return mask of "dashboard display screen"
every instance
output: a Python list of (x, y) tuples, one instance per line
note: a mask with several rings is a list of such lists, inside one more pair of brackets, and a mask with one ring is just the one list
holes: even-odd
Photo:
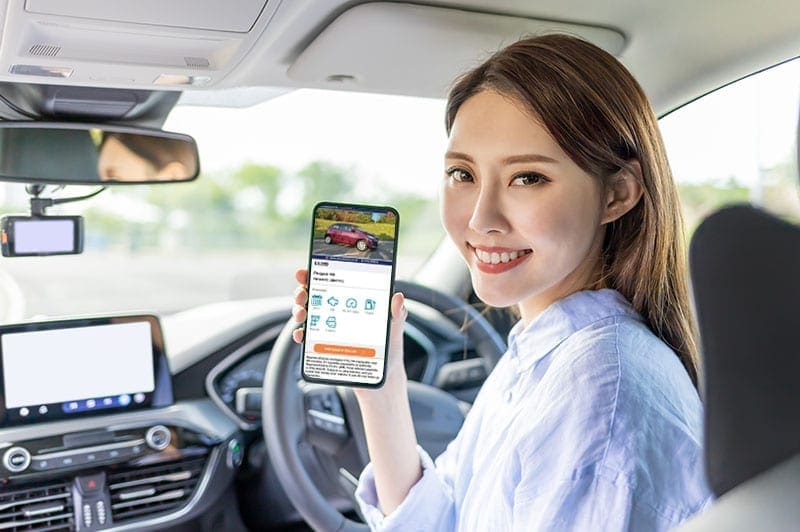
[(0, 362), (2, 366), (2, 414), (3, 425), (52, 420), (82, 415), (164, 405), (173, 402), (158, 320), (152, 316), (97, 318), (0, 327)]

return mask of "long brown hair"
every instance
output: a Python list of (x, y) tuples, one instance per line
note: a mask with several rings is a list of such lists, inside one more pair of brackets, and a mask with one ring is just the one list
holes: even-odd
[(482, 64), (459, 78), (450, 91), (446, 111), (446, 129), (449, 134), (459, 108), (470, 97), (483, 90), (493, 90), (522, 102), (542, 124), (571, 159), (587, 172), (603, 181), (638, 160), (641, 168), (642, 199), (628, 213), (607, 225), (602, 251), (602, 274), (596, 285), (617, 289), (645, 319), (652, 331), (675, 351), (696, 386), (698, 378), (698, 361), (695, 324), (690, 305), (683, 225), (677, 190), (673, 180), (655, 115), (640, 85), (618, 60), (597, 46), (572, 36), (552, 34), (521, 40), (497, 52)]

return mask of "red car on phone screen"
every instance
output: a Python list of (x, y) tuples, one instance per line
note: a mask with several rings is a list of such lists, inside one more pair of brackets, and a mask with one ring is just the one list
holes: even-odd
[(378, 248), (378, 237), (352, 224), (337, 223), (330, 226), (326, 231), (324, 239), (326, 244), (336, 243), (354, 246), (360, 251), (373, 250)]

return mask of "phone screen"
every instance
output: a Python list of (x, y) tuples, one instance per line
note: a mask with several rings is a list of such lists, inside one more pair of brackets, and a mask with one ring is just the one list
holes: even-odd
[(372, 387), (383, 385), (388, 344), (390, 305), (395, 271), (398, 222), (398, 213), (392, 207), (322, 203), (314, 207), (309, 269), (307, 315), (305, 326), (302, 367), (303, 378), (309, 381)]

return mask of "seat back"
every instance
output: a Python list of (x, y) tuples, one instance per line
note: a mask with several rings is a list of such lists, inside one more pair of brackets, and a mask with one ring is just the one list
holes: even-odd
[(800, 228), (752, 206), (739, 205), (722, 209), (705, 220), (696, 231), (690, 249), (690, 268), (701, 339), (704, 379), (706, 468), (710, 486), (717, 495), (722, 495), (734, 487), (800, 452)]

